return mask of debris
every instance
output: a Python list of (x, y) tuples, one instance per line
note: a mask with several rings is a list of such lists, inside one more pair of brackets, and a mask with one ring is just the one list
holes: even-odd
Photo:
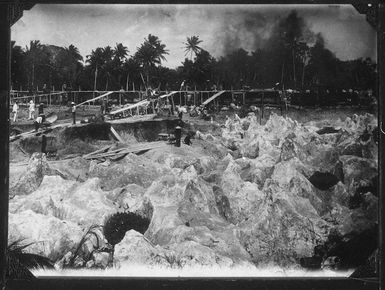
[(160, 141), (156, 141), (158, 142), (148, 142), (125, 147), (110, 151), (107, 150), (98, 154), (96, 154), (96, 150), (93, 154), (88, 154), (82, 157), (88, 159), (112, 158), (114, 158), (131, 153), (135, 153), (163, 147), (167, 147), (167, 143)]

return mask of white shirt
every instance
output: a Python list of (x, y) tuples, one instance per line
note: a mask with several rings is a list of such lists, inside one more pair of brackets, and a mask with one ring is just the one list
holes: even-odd
[(35, 111), (35, 104), (34, 103), (30, 103), (29, 107), (29, 111)]
[(19, 107), (16, 102), (13, 106), (13, 112), (17, 112), (19, 108)]

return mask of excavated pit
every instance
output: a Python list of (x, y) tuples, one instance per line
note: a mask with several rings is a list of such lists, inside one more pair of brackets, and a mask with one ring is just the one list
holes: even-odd
[(154, 119), (150, 120), (128, 123), (111, 123), (112, 127), (123, 137), (127, 135), (133, 136), (138, 142), (149, 142), (158, 140), (160, 133), (169, 134), (174, 134), (175, 130), (175, 127), (179, 126), (184, 127), (184, 123), (177, 119)]

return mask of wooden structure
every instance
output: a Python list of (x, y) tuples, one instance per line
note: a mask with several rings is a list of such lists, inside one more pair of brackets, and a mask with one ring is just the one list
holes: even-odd
[(158, 148), (164, 148), (170, 146), (170, 145), (163, 141), (158, 141), (152, 142), (141, 143), (130, 145), (125, 146), (117, 149), (111, 150), (112, 146), (107, 146), (100, 149), (91, 153), (84, 155), (83, 158), (90, 160), (104, 160), (107, 158), (115, 160), (122, 158), (130, 153), (136, 153), (150, 150)]

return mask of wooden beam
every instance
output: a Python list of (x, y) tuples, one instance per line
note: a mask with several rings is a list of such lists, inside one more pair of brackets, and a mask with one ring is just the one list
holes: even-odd
[(121, 137), (111, 125), (110, 130), (112, 134), (119, 142), (124, 143), (125, 143), (123, 139)]
[(109, 150), (114, 145), (109, 145), (107, 146), (106, 146), (102, 148), (87, 154), (82, 157), (87, 159), (89, 156), (95, 155), (99, 153), (103, 153)]
[(89, 103), (96, 100), (107, 96), (113, 93), (113, 91), (110, 91), (106, 93), (96, 97), (83, 102), (75, 106), (76, 107), (78, 107), (87, 103)]

